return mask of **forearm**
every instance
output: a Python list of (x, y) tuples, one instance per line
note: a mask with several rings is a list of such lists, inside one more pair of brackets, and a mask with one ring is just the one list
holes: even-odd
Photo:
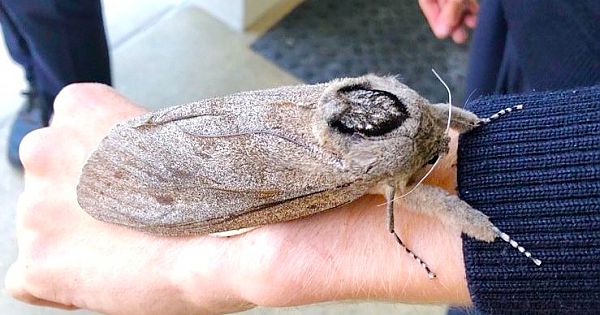
[[(303, 219), (257, 229), (240, 236), (224, 239), (209, 237), (191, 241), (189, 247), (179, 253), (179, 261), (173, 264), (173, 281), (185, 288), (187, 297), (204, 303), (210, 298), (202, 294), (206, 291), (202, 289), (215, 274), (221, 275), (220, 282), (213, 285), (223, 286), (223, 291), (251, 304), (263, 306), (293, 306), (333, 300), (350, 300), (373, 299), (417, 303), (448, 303), (462, 305), (468, 304), (469, 300), (464, 273), (460, 234), (452, 229), (442, 226), (435, 220), (398, 209), (397, 227), (405, 241), (437, 271), (439, 277), (431, 281), (422, 269), (394, 240), (385, 228), (385, 218), (384, 207), (378, 207), (384, 200), (375, 196), (366, 196), (345, 207), (316, 215), (307, 220)], [(216, 255), (207, 257), (207, 252)]]

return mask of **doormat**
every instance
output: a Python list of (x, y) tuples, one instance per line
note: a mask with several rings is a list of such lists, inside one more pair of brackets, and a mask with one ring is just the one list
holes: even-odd
[(374, 0), (347, 0), (343, 1), (327, 0), (306, 0), (277, 24), (264, 34), (251, 45), (252, 49), (290, 73), (308, 83), (324, 82), (334, 78), (360, 75), (368, 73), (399, 75), (400, 80), (433, 102), (447, 102), (447, 92), (431, 72), (432, 67), (443, 77), (452, 90), (455, 104), (461, 104), (464, 99), (465, 79), (467, 60), (467, 46), (458, 45), (449, 40), (438, 40), (432, 33), (416, 1)]

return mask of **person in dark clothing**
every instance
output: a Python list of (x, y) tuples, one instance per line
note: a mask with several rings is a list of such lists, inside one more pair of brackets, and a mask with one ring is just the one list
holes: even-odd
[(600, 2), (592, 0), (581, 1), (539, 0), (519, 1), (491, 0), (483, 2), (479, 15), (479, 20), (470, 48), (469, 68), (467, 78), (467, 95), (472, 94), (472, 98), (482, 95), (507, 94), (564, 89), (594, 85), (600, 82)]
[[(597, 154), (599, 128), (593, 122), (600, 113), (599, 99), (584, 97), (599, 88), (571, 90), (574, 96), (568, 103), (560, 93), (549, 93), (532, 100), (519, 96), (504, 99), (506, 103), (479, 101), (465, 106), (479, 114), (489, 113), (495, 107), (523, 103), (531, 108), (525, 118), (492, 126), (495, 134), (493, 140), (477, 132), (462, 138), (459, 154), (459, 190), (462, 197), (520, 237), (522, 241), (536, 246), (538, 255), (545, 257), (547, 264), (538, 270), (513, 264), (510, 255), (503, 255), (501, 250), (492, 251), (469, 239), (464, 240), (465, 261), (470, 292), (475, 306), (482, 313), (513, 313), (518, 312), (564, 314), (575, 312), (579, 314), (592, 314), (600, 309), (600, 278), (598, 237), (600, 233), (600, 158)], [(475, 95), (508, 94), (576, 88), (600, 84), (600, 1), (552, 1), (530, 0), (526, 1), (489, 1), (483, 2), (472, 44), (466, 93)], [(530, 129), (546, 129), (546, 136), (524, 141), (523, 123)], [(578, 112), (579, 119), (562, 118), (560, 112)], [(494, 150), (478, 150), (486, 142), (493, 142)], [(490, 193), (491, 184), (495, 193)]]
[(24, 93), (27, 98), (26, 103), (18, 113), (11, 129), (8, 145), (8, 156), (10, 163), (20, 168), (18, 149), (23, 136), (32, 130), (47, 126), (52, 115), (54, 98), (63, 87), (73, 82), (98, 82), (111, 85), (111, 80), (109, 56), (102, 15), (100, 0), (63, 1), (55, 0), (0, 0), (0, 21), (6, 44), (11, 57), (23, 67), (30, 89)]
[[(600, 131), (595, 121), (600, 113), (600, 104), (596, 95), (598, 88), (581, 88), (600, 84), (600, 1), (558, 1), (535, 0), (523, 1), (489, 0), (483, 2), (478, 14), (478, 21), (471, 44), (466, 94), (477, 101), (466, 104), (466, 108), (484, 116), (501, 107), (523, 104), (528, 108), (524, 119), (502, 122), (490, 127), (492, 135), (476, 132), (463, 136), (458, 157), (459, 164), (458, 183), (461, 197), (519, 236), (523, 243), (535, 244), (539, 255), (546, 258), (548, 264), (539, 270), (516, 264), (513, 255), (505, 255), (500, 248), (492, 249), (468, 238), (464, 239), (464, 254), (470, 293), (476, 309), (466, 312), (501, 313), (593, 313), (600, 309), (600, 272), (598, 268), (600, 220), (598, 135)], [(442, 25), (450, 26), (442, 38), (464, 26), (464, 20), (474, 12), (464, 2), (448, 1), (454, 8), (441, 9), (454, 14), (428, 19), (435, 33)], [(503, 98), (490, 97), (494, 95), (560, 90), (568, 88), (580, 88), (569, 92), (536, 94), (533, 98), (520, 95)], [(530, 129), (544, 129), (545, 137), (531, 137), (537, 133)], [(425, 12), (428, 5), (439, 1), (421, 1)], [(578, 120), (568, 115), (569, 111), (580, 113)], [(450, 310), (451, 314), (465, 314), (459, 310)], [(574, 93), (571, 99), (563, 93)]]

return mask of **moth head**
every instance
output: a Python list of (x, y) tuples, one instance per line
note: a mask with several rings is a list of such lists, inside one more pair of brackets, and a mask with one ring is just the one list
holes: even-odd
[(440, 159), (448, 153), (450, 138), (448, 134), (448, 116), (446, 112), (442, 116), (436, 107), (428, 103), (422, 109), (419, 130), (415, 138), (415, 144), (417, 149), (413, 158), (413, 165), (415, 169), (412, 179), (419, 180), (428, 173), (429, 169), (435, 165)]

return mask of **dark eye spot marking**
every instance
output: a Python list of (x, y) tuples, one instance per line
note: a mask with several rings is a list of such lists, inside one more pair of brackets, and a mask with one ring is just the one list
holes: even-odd
[(341, 102), (345, 102), (349, 105), (348, 109), (329, 121), (329, 125), (342, 133), (349, 134), (359, 133), (365, 136), (380, 136), (392, 131), (400, 126), (409, 116), (405, 105), (393, 94), (389, 92), (381, 90), (371, 89), (361, 85), (355, 85), (342, 88), (337, 92)]

